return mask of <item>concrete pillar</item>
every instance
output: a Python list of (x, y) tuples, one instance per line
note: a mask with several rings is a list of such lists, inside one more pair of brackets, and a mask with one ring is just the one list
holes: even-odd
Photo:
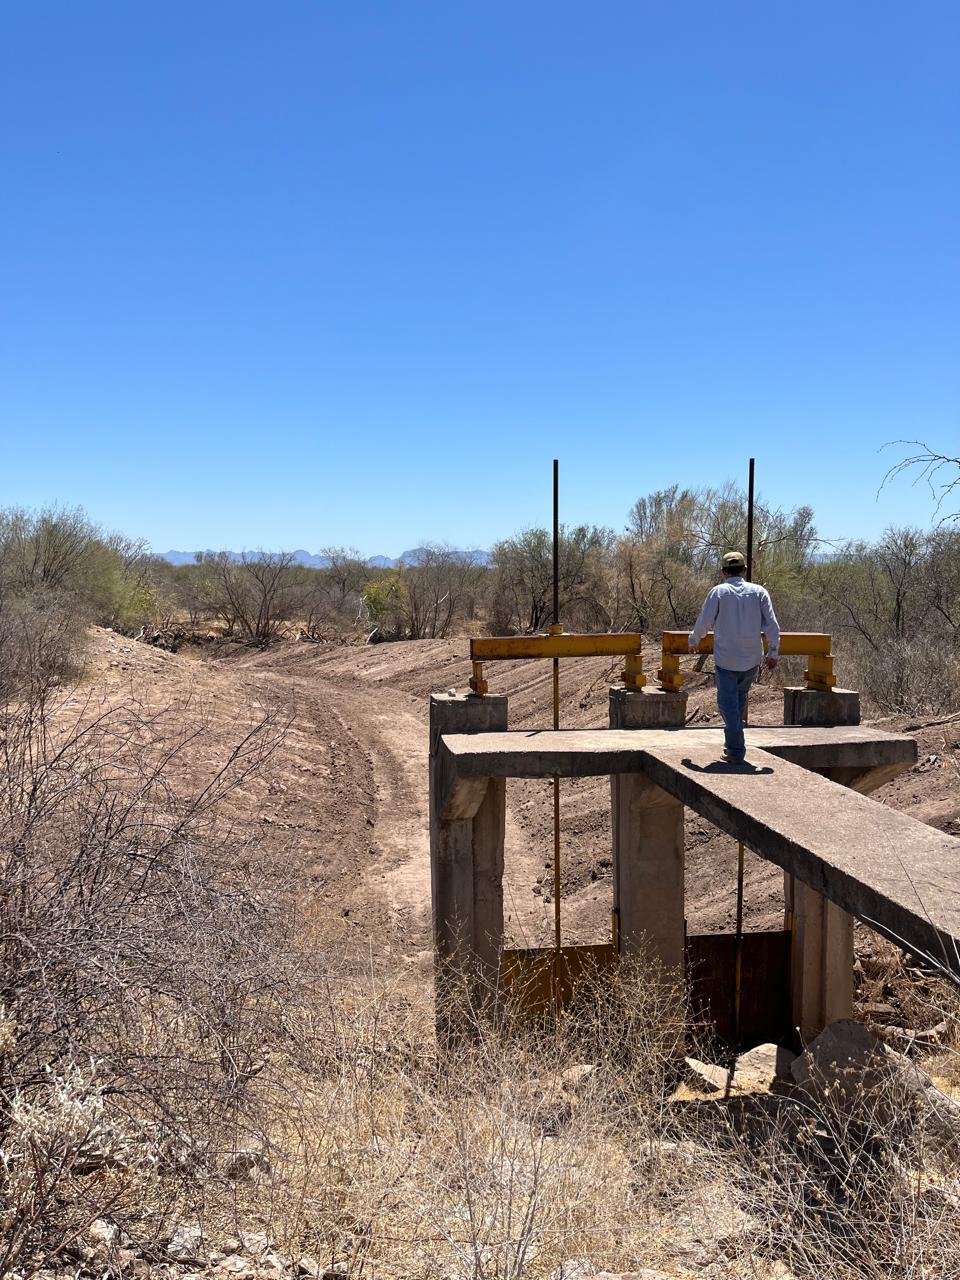
[(859, 692), (843, 689), (823, 690), (809, 689), (805, 687), (786, 687), (784, 691), (784, 724), (810, 727), (859, 725), (861, 720)]
[(507, 697), (435, 694), (430, 698), (430, 834), (432, 907), (436, 985), (437, 1032), (440, 1043), (448, 1045), (467, 1034), (476, 1014), (495, 1003), (499, 993), (503, 937), (503, 868), (505, 824), (505, 779), (489, 779), (473, 817), (445, 820), (439, 812), (437, 753), (440, 738), (448, 734), (506, 730), (507, 726)]
[[(660, 962), (667, 973), (682, 980), (685, 942), (684, 896), (684, 824), (682, 803), (638, 773), (611, 777), (614, 900), (620, 955), (641, 954)], [(680, 728), (685, 722), (687, 695), (655, 689), (635, 690), (616, 685), (610, 689), (610, 728)]]
[(853, 917), (802, 881), (787, 876), (787, 910), (793, 917), (792, 983), (792, 1024), (801, 1044), (807, 1044), (825, 1027), (836, 1020), (852, 1018), (854, 989), (853, 967), (854, 961)]
[[(806, 1044), (831, 1022), (853, 1016), (853, 976), (854, 954), (853, 918), (810, 886), (787, 874), (785, 878), (786, 926), (792, 929), (792, 1027), (801, 1044)], [(784, 724), (812, 727), (860, 724), (859, 693), (849, 690), (824, 691), (801, 688), (784, 689)], [(819, 770), (839, 783), (860, 790), (868, 790), (871, 780), (862, 770)]]
[(673, 978), (682, 978), (685, 940), (684, 896), (684, 816), (682, 803), (638, 773), (621, 775), (614, 793), (613, 834), (614, 909), (617, 915), (620, 955), (641, 954), (659, 962)]

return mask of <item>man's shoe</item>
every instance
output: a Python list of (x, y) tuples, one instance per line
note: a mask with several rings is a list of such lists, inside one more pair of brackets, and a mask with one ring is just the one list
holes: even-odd
[(724, 749), (722, 753), (722, 760), (727, 763), (736, 764), (743, 764), (745, 761), (745, 756), (734, 756)]

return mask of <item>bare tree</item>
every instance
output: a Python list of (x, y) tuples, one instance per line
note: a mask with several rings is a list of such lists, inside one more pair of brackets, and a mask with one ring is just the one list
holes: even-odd
[(465, 599), (485, 572), (470, 555), (444, 545), (431, 544), (423, 548), (418, 564), (407, 569), (403, 575), (406, 591), (407, 629), (409, 638), (443, 638), (448, 634), (455, 620), (460, 616)]
[(214, 586), (213, 596), (216, 610), (226, 625), (228, 634), (239, 632), (245, 638), (260, 644), (268, 644), (280, 634), (284, 623), (290, 620), (304, 599), (306, 578), (303, 571), (296, 563), (293, 553), (274, 553), (261, 551), (237, 560), (225, 552), (203, 557), (202, 563), (209, 568)]
[[(878, 495), (888, 483), (904, 472), (914, 472), (914, 483), (924, 482), (928, 485), (934, 504), (934, 514), (940, 517), (939, 524), (960, 520), (960, 510), (939, 516), (943, 506), (960, 487), (960, 456), (954, 456), (936, 451), (924, 442), (913, 440), (899, 440), (886, 443), (883, 448), (898, 446), (916, 451), (902, 458), (887, 471), (881, 483)], [(945, 471), (947, 478), (942, 478)]]

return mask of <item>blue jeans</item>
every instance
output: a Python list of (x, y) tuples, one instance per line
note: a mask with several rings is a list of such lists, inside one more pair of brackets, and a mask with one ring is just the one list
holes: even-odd
[(743, 728), (743, 717), (749, 689), (757, 673), (758, 667), (738, 671), (715, 667), (718, 708), (724, 722), (726, 751), (731, 759), (738, 762), (745, 758), (745, 742)]

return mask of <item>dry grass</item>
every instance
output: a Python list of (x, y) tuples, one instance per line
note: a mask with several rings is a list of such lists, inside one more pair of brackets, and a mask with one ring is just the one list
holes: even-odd
[(198, 1221), (215, 1240), (238, 1230), (265, 1230), (284, 1254), (346, 1263), (353, 1275), (400, 1277), (542, 1280), (571, 1258), (619, 1271), (654, 1265), (684, 1275), (715, 1264), (722, 1274), (761, 1277), (779, 1260), (800, 1276), (935, 1278), (960, 1275), (960, 1194), (943, 1152), (918, 1139), (911, 1099), (875, 1087), (846, 1101), (797, 1098), (674, 1102), (683, 1047), (692, 1035), (683, 1000), (647, 965), (587, 983), (560, 1028), (495, 1024), (478, 1016), (471, 1039), (453, 1052), (437, 1054), (432, 994), (363, 957), (321, 944), (317, 918), (302, 919), (297, 870), (265, 864), (255, 844), (224, 827), (221, 803), (262, 765), (283, 730), (268, 718), (253, 721), (235, 749), (188, 798), (171, 786), (183, 735), (171, 735), (162, 714), (89, 715), (54, 733), (40, 701), (5, 714), (2, 794), (6, 820), (0, 845), (0, 1207), (4, 1219), (0, 1271), (67, 1257), (93, 1217), (110, 1216), (139, 1241), (161, 1247), (177, 1222)]

